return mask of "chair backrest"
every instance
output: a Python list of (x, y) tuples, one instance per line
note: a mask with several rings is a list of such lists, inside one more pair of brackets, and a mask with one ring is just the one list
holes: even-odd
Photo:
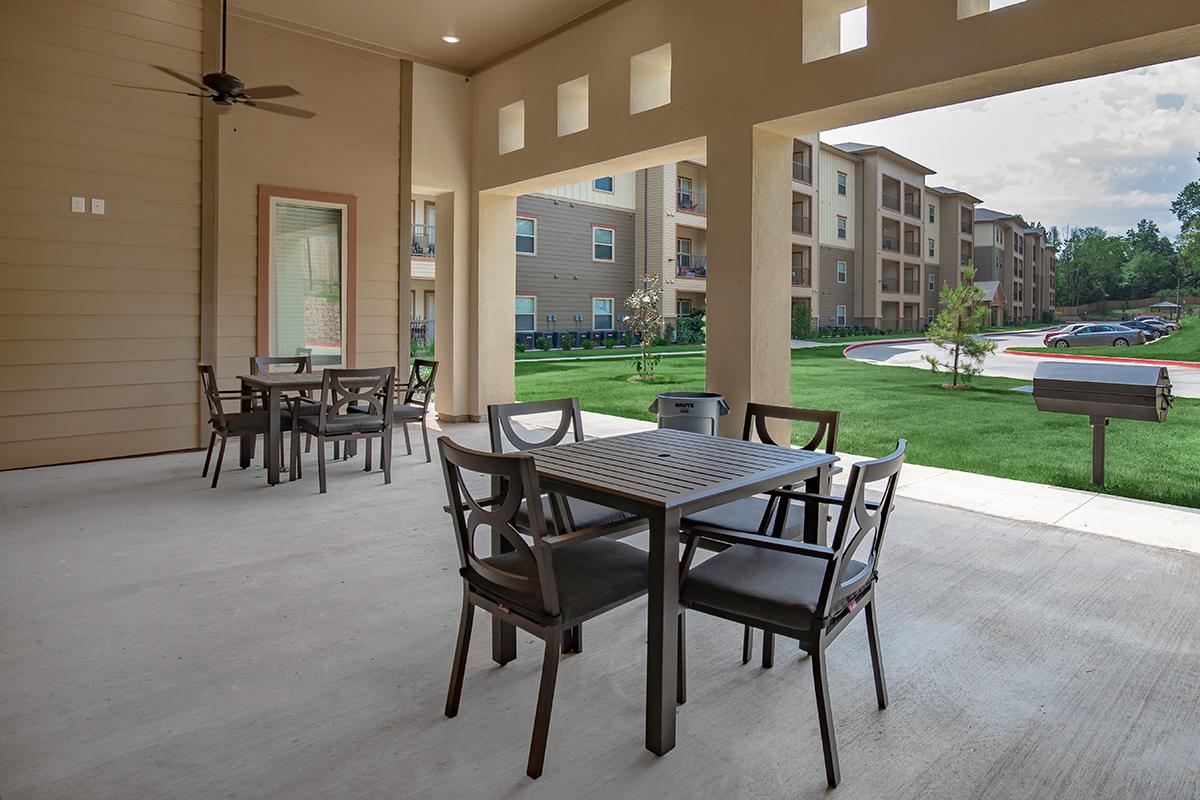
[(419, 407), (426, 412), (432, 397), (438, 365), (438, 361), (430, 360), (414, 359), (411, 366), (409, 381), (398, 401), (403, 404)]
[(752, 434), (756, 434), (761, 442), (790, 447), (790, 441), (777, 442), (770, 434), (768, 422), (772, 420), (795, 421), (816, 423), (817, 427), (816, 432), (803, 449), (813, 451), (823, 448), (826, 453), (835, 454), (840, 413), (835, 411), (803, 409), (755, 403), (751, 402), (747, 405), (742, 438), (747, 441), (752, 440)]
[[(821, 608), (827, 616), (832, 598), (852, 595), (873, 579), (878, 567), (880, 551), (892, 509), (900, 472), (905, 459), (907, 441), (901, 438), (894, 452), (881, 458), (852, 465), (842, 507), (835, 528), (831, 547), (837, 553), (829, 585), (823, 587)], [(865, 559), (866, 570), (846, 580), (846, 573), (851, 561), (868, 537), (870, 541)], [(877, 509), (868, 509), (866, 492), (869, 487), (877, 487), (881, 493)]]
[[(573, 433), (573, 440), (579, 442), (584, 440), (581, 411), (578, 397), (520, 403), (495, 404), (488, 406), (488, 417), (492, 452), (497, 453), (505, 452), (506, 445), (514, 450), (523, 451), (558, 445), (565, 439), (569, 431)], [(556, 413), (560, 415), (558, 425), (550, 436), (535, 441), (524, 437), (513, 426), (513, 418), (545, 413)]]
[[(528, 595), (546, 615), (557, 616), (560, 611), (550, 548), (542, 540), (547, 530), (540, 500), (541, 491), (533, 458), (526, 454), (496, 454), (472, 450), (455, 443), (448, 437), (440, 437), (437, 441), (461, 565), (465, 578), (470, 574), (496, 585)], [(503, 569), (488, 563), (476, 550), (477, 531), (482, 526), (501, 537), (517, 554), (515, 569)], [(490, 478), (490, 485), (501, 488), (492, 495), (495, 503), (485, 508), (471, 491), (464, 477), (465, 472)], [(532, 542), (526, 540), (518, 531), (515, 521), (523, 502), (528, 511), (527, 529)]]
[(210, 414), (210, 422), (217, 428), (221, 430), (226, 429), (226, 422), (214, 369), (211, 365), (199, 362), (198, 367), (202, 388)]
[(250, 357), (250, 365), (251, 375), (258, 375), (276, 371), (281, 372), (288, 372), (288, 370), (272, 370), (271, 367), (281, 366), (293, 368), (289, 371), (296, 374), (312, 373), (312, 358), (310, 354), (290, 357), (284, 357), (254, 356)]
[(380, 368), (348, 369), (326, 369), (323, 374), (318, 423), (320, 432), (325, 433), (329, 420), (349, 415), (351, 406), (355, 408), (354, 419), (362, 424), (382, 423), (385, 427), (391, 424), (393, 404), (394, 367)]

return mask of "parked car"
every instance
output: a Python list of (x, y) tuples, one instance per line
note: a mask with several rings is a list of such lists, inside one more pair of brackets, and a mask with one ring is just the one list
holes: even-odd
[(1084, 327), (1091, 323), (1070, 323), (1055, 329), (1049, 331), (1044, 334), (1043, 341), (1043, 346), (1049, 346), (1049, 340), (1054, 337), (1063, 334), (1071, 332), (1079, 328)]
[(1146, 343), (1146, 336), (1142, 331), (1110, 324), (1091, 324), (1083, 325), (1069, 332), (1056, 334), (1048, 339), (1047, 345), (1056, 348), (1105, 346), (1123, 347), (1133, 345), (1140, 345)]
[(1130, 320), (1119, 323), (1123, 327), (1140, 330), (1144, 332), (1149, 340), (1154, 340), (1158, 338), (1169, 334), (1169, 330), (1163, 326), (1159, 325), (1148, 320)]
[(1172, 331), (1177, 331), (1181, 329), (1180, 323), (1172, 320), (1167, 320), (1161, 317), (1152, 315), (1141, 315), (1135, 318), (1136, 321), (1141, 321), (1143, 320), (1153, 322), (1164, 326)]

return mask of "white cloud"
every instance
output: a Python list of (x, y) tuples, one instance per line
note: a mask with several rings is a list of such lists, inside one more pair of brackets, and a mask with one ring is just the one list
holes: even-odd
[(1168, 207), (1184, 184), (1200, 176), (1196, 160), (1200, 122), (1200, 59), (1189, 59), (1110, 75), (1020, 92), (826, 132), (821, 139), (833, 143), (853, 141), (885, 145), (939, 172), (928, 180), (960, 188), (984, 199), (984, 205), (1062, 227), (1094, 224), (1120, 234), (1143, 218), (1154, 219), (1168, 236), (1177, 233), (1178, 225)]

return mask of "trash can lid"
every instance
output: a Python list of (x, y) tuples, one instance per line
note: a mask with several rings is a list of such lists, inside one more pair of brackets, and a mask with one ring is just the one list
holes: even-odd
[(664, 392), (657, 395), (658, 398), (676, 400), (674, 399), (687, 400), (705, 399), (718, 400), (724, 400), (724, 396), (718, 393), (702, 392)]

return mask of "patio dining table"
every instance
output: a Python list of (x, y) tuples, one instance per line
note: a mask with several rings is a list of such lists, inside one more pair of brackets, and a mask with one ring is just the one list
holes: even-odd
[[(650, 529), (647, 684), (646, 699), (646, 749), (661, 756), (675, 747), (680, 523), (684, 516), (783, 486), (804, 484), (807, 492), (827, 494), (834, 455), (668, 429), (659, 429), (532, 450), (542, 490), (617, 508), (648, 520)], [(513, 660), (516, 647), (515, 629), (495, 619), (493, 623), (493, 658), (501, 664)], [(806, 501), (804, 540), (814, 543), (825, 543), (826, 516), (819, 502)]]
[[(273, 486), (279, 483), (282, 469), (279, 454), (282, 421), (281, 416), (284, 392), (319, 391), (322, 387), (324, 369), (308, 373), (268, 373), (238, 376), (243, 391), (242, 411), (251, 411), (254, 395), (261, 393), (267, 396), (266, 409), (270, 416), (266, 445), (266, 457), (268, 468), (268, 483)], [(240, 442), (240, 465), (243, 469), (248, 467), (252, 461), (253, 439), (244, 436)], [(355, 379), (347, 378), (342, 381), (348, 385), (354, 385)], [(373, 383), (373, 379), (361, 379), (364, 386)]]

